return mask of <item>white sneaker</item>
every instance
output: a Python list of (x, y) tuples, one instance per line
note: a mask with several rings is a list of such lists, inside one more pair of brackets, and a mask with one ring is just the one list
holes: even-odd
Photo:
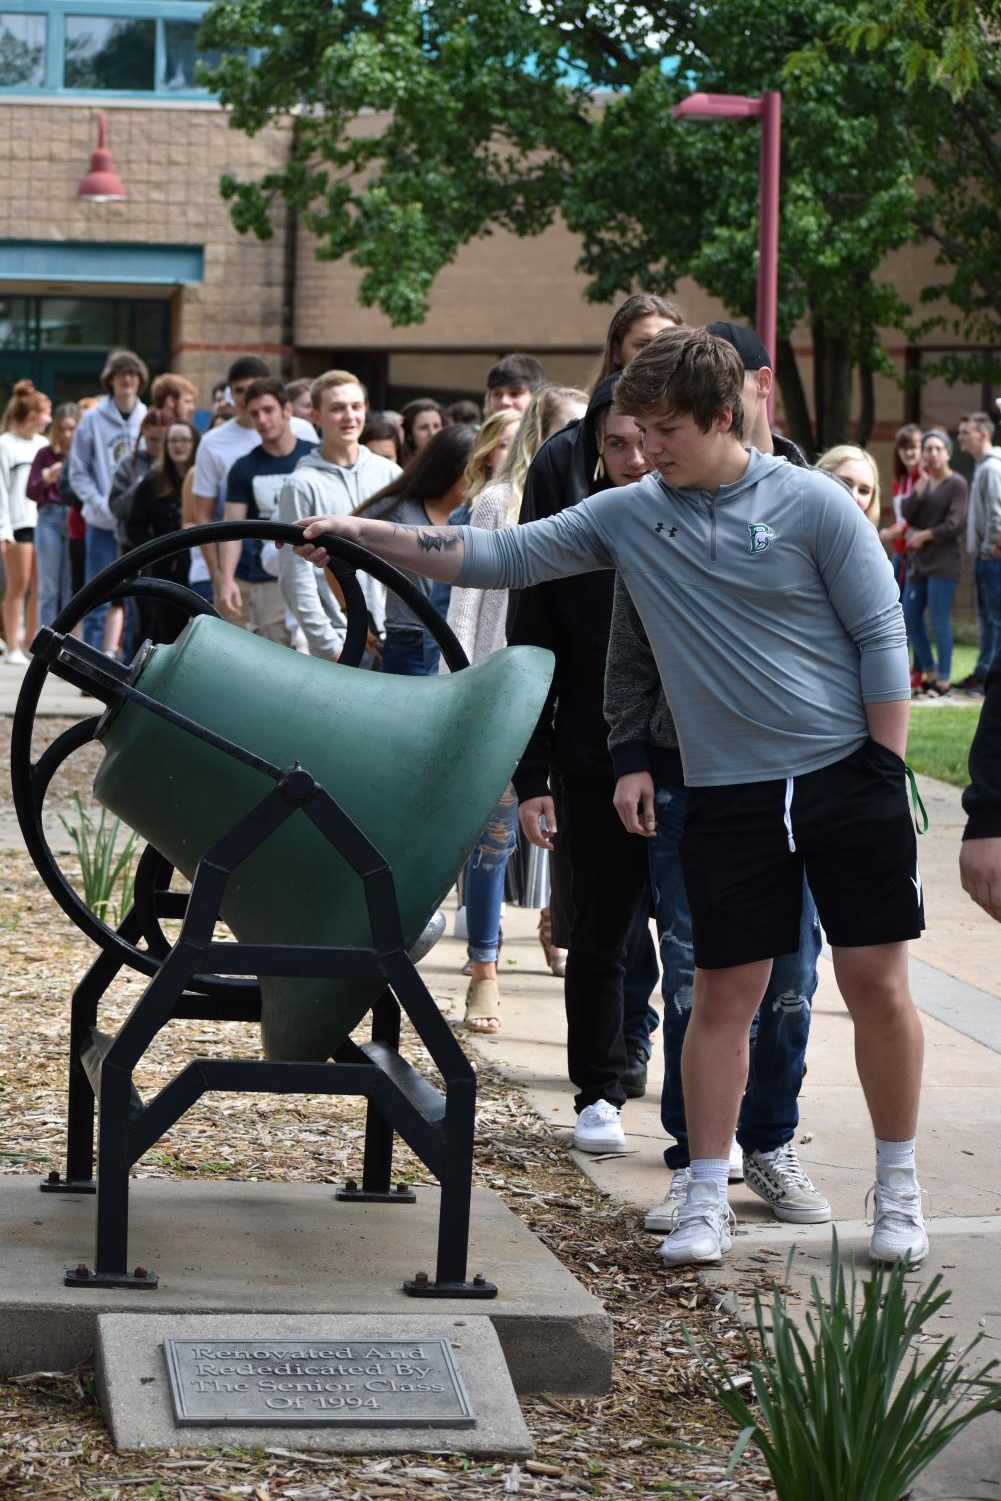
[(7, 653), (4, 659), (7, 665), (14, 665), (18, 666), (27, 665), (29, 660), (26, 654), (18, 648)]
[(885, 1182), (876, 1181), (866, 1199), (866, 1213), (871, 1195), (874, 1205), (873, 1228), (870, 1244), (870, 1258), (875, 1261), (893, 1263), (908, 1257), (912, 1266), (918, 1265), (927, 1256), (929, 1245), (923, 1218), (920, 1187), (911, 1172), (898, 1169), (889, 1171)]
[(692, 1181), (685, 1202), (678, 1208), (673, 1229), (661, 1245), (659, 1255), (666, 1265), (719, 1264), (722, 1255), (730, 1249), (735, 1219), (725, 1197), (711, 1181)]
[(731, 1143), (729, 1154), (728, 1177), (728, 1182), (733, 1183), (742, 1182), (744, 1178), (744, 1154), (735, 1136)]
[(590, 1153), (614, 1153), (626, 1151), (626, 1143), (619, 1112), (616, 1108), (602, 1098), (582, 1110), (578, 1116), (573, 1135), (573, 1146), (578, 1150)]
[(644, 1220), (644, 1229), (664, 1235), (670, 1232), (674, 1226), (676, 1213), (686, 1199), (691, 1179), (691, 1169), (687, 1166), (674, 1171), (667, 1193), (664, 1198), (647, 1213)]

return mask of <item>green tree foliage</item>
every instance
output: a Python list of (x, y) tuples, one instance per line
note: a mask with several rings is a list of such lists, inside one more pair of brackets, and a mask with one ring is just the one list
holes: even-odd
[[(235, 128), (254, 134), (278, 116), (295, 114), (295, 146), (288, 163), (255, 181), (222, 180), (237, 228), (268, 236), (273, 209), (283, 198), (316, 236), (324, 258), (348, 257), (363, 270), (360, 297), (400, 324), (422, 321), (433, 279), (465, 243), (496, 228), (538, 234), (560, 213), (582, 237), (590, 296), (604, 300), (637, 287), (670, 292), (688, 274), (744, 321), (755, 317), (759, 125), (754, 121), (672, 122), (670, 106), (692, 88), (755, 94), (778, 87), (784, 95), (777, 370), (793, 431), (803, 443), (820, 447), (848, 436), (852, 370), (861, 374), (863, 437), (872, 417), (872, 373), (883, 366), (876, 329), (903, 324), (910, 312), (879, 271), (887, 253), (918, 233), (917, 179), (927, 166), (912, 129), (906, 40), (887, 35), (877, 50), (843, 28), (868, 0), (741, 0), (741, 6), (673, 0), (648, 6), (561, 3), (557, 0), (344, 0), (334, 4), (289, 6), (277, 0), (218, 0), (204, 24), (200, 44), (228, 54), (204, 77), (219, 92)], [(814, 431), (790, 339), (800, 318), (809, 322), (815, 355)]]
[(994, 346), (994, 359), (984, 353), (947, 357), (928, 369), (966, 380), (999, 378), (997, 351), (1001, 346), (1001, 13), (995, 0), (869, 0), (855, 5), (837, 33), (864, 60), (890, 45), (899, 51), (918, 161), (923, 165), (924, 189), (914, 204), (915, 232), (936, 244), (943, 280), (923, 290), (925, 304), (947, 297), (958, 316), (940, 315), (923, 323), (921, 332), (950, 329), (965, 342)]
[[(904, 89), (885, 60), (853, 58), (847, 47), (830, 44), (822, 60), (811, 48), (845, 14), (840, 4), (742, 0), (738, 27), (731, 6), (702, 7), (678, 78), (651, 66), (594, 121), (563, 201), (567, 220), (585, 239), (583, 262), (599, 295), (608, 296), (637, 282), (672, 287), (686, 273), (745, 321), (754, 319), (757, 275), (759, 125), (756, 121), (672, 122), (669, 108), (690, 88), (757, 95), (767, 89), (782, 89), (783, 114), (777, 371), (792, 429), (801, 441), (821, 448), (848, 436), (852, 368), (862, 373), (863, 435), (872, 419), (871, 374), (884, 366), (876, 328), (901, 324), (909, 310), (879, 272), (886, 253), (911, 239), (915, 193)], [(816, 429), (811, 433), (806, 400), (789, 337), (801, 317), (809, 321), (814, 349)]]
[(220, 93), (236, 128), (254, 135), (276, 117), (295, 111), (295, 152), (288, 164), (256, 181), (222, 180), (237, 227), (268, 237), (273, 205), (283, 197), (320, 241), (323, 258), (348, 257), (363, 270), (361, 302), (379, 305), (396, 325), (423, 321), (432, 280), (463, 244), (494, 226), (523, 235), (537, 233), (551, 223), (565, 182), (563, 162), (586, 132), (584, 74), (576, 81), (562, 30), (537, 24), (524, 6), (496, 0), (475, 4), (405, 0), (288, 5), (284, 0), (224, 0), (209, 13), (201, 34), (202, 47), (256, 49), (257, 62), (233, 52), (205, 77)]

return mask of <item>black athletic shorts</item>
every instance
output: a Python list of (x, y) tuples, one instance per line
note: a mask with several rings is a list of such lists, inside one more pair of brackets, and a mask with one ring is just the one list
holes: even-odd
[(26, 544), (33, 543), (34, 537), (34, 527), (22, 527), (13, 530), (13, 539), (15, 543)]
[(918, 938), (924, 925), (921, 883), (903, 760), (870, 738), (855, 752), (826, 768), (786, 780), (689, 789), (680, 851), (692, 921), (696, 965), (709, 969), (729, 967), (797, 951), (804, 871), (829, 942), (835, 946), (870, 946)]

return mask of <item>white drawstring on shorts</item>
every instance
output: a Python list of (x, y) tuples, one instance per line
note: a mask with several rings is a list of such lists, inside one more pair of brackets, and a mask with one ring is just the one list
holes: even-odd
[(786, 829), (789, 852), (796, 853), (796, 846), (792, 827), (791, 814), (794, 786), (794, 781), (792, 777), (787, 777), (785, 784), (784, 809), (783, 821)]

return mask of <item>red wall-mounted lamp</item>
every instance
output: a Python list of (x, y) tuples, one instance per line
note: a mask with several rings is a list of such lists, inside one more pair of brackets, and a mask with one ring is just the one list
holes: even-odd
[(114, 169), (111, 154), (106, 148), (106, 117), (102, 111), (98, 116), (98, 146), (91, 156), (90, 169), (80, 183), (77, 192), (78, 199), (94, 202), (124, 201), (127, 197), (125, 188)]

